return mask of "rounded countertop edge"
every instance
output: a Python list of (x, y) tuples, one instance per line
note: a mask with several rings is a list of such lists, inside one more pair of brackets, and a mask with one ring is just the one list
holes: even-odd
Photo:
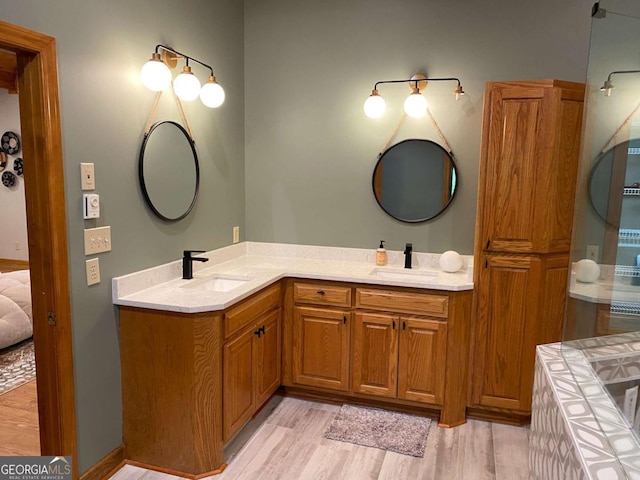
[[(238, 288), (236, 292), (229, 292), (212, 294), (210, 303), (193, 304), (178, 301), (170, 302), (163, 301), (170, 288), (165, 286), (175, 280), (152, 287), (156, 292), (156, 297), (163, 297), (163, 300), (144, 298), (146, 290), (123, 297), (113, 299), (113, 304), (117, 306), (158, 310), (189, 314), (223, 311), (233, 306), (239, 302), (284, 279), (295, 279), (325, 281), (330, 281), (387, 287), (413, 288), (423, 290), (458, 292), (473, 290), (474, 286), (473, 282), (469, 281), (456, 284), (451, 283), (441, 284), (384, 279), (336, 274), (319, 274), (300, 272), (291, 273), (283, 272), (263, 279), (258, 283), (254, 283), (248, 288)], [(214, 273), (224, 275), (225, 271), (219, 271)]]

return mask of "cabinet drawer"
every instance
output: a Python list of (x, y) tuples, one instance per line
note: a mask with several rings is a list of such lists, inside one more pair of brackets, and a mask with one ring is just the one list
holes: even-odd
[(448, 316), (448, 296), (418, 293), (384, 290), (361, 288), (356, 288), (356, 308), (392, 311), (406, 313), (413, 313), (445, 318)]
[(347, 307), (351, 307), (351, 288), (347, 287), (333, 286), (318, 284), (294, 283), (294, 302), (301, 303), (323, 305), (329, 305)]
[(280, 305), (281, 290), (280, 283), (268, 288), (261, 293), (241, 303), (240, 305), (233, 307), (225, 313), (225, 321), (224, 328), (225, 338), (229, 337), (256, 319), (264, 313)]

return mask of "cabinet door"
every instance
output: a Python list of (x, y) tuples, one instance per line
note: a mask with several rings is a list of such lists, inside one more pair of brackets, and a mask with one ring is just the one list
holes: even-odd
[(584, 85), (575, 83), (544, 80), (538, 81), (488, 83), (485, 93), (486, 100), (484, 113), (478, 219), (483, 218), (481, 235), (477, 237), (482, 249), (498, 252), (527, 253), (557, 253), (569, 251), (570, 245), (581, 129)]
[(295, 307), (294, 312), (293, 339), (293, 381), (298, 384), (344, 391), (348, 391), (349, 367), (350, 313), (346, 311), (303, 307)]
[(547, 146), (542, 144), (540, 131), (544, 126), (543, 110), (544, 88), (510, 86), (487, 91), (488, 103), (486, 107), (491, 113), (489, 120), (488, 132), (483, 140), (487, 142), (483, 148), (483, 161), (486, 165), (486, 183), (483, 190), (483, 201), (486, 207), (483, 241), (483, 247), (493, 251), (520, 252), (524, 253), (533, 251), (534, 230), (541, 227), (535, 225), (535, 192), (536, 173), (540, 168), (541, 150)]
[(352, 383), (353, 391), (373, 395), (396, 398), (397, 385), (398, 339), (399, 317), (385, 314), (355, 313), (354, 320), (352, 350), (352, 368), (353, 376)]
[(399, 356), (398, 398), (402, 399), (442, 405), (444, 397), (447, 331), (447, 325), (444, 321), (420, 319), (408, 317), (401, 317)]
[(253, 328), (246, 331), (235, 339), (225, 344), (223, 348), (223, 414), (224, 432), (223, 439), (225, 443), (249, 420), (255, 411), (255, 401), (253, 387), (254, 382), (253, 351), (253, 343), (256, 336)]
[(281, 359), (281, 317), (279, 309), (258, 320), (255, 328), (260, 329), (260, 336), (254, 338), (254, 357), (255, 403), (257, 409), (263, 405), (280, 385)]
[(478, 295), (478, 305), (474, 343), (475, 349), (473, 367), (473, 401), (479, 405), (523, 411), (530, 411), (537, 330), (543, 327), (543, 323), (537, 325), (539, 302), (550, 301), (541, 294), (541, 261), (538, 257), (506, 255), (487, 255), (482, 257), (482, 262)]

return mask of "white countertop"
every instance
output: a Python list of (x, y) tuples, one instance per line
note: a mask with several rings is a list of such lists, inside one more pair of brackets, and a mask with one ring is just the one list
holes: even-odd
[(640, 303), (640, 286), (631, 285), (628, 279), (614, 279), (609, 275), (604, 275), (596, 281), (591, 283), (583, 283), (575, 279), (575, 273), (572, 273), (569, 290), (569, 297), (593, 303), (610, 304), (614, 302)]
[[(194, 279), (182, 280), (182, 260), (112, 279), (113, 303), (118, 305), (190, 313), (222, 310), (285, 277), (291, 277), (439, 290), (460, 291), (473, 289), (472, 273), (473, 257), (469, 255), (462, 255), (463, 265), (460, 271), (453, 273), (443, 272), (439, 266), (439, 254), (414, 253), (412, 257), (414, 269), (408, 270), (403, 269), (404, 256), (402, 252), (388, 251), (389, 264), (385, 267), (376, 267), (375, 260), (375, 249), (370, 250), (362, 249), (245, 242), (211, 251), (197, 256), (210, 258), (206, 263), (194, 262)], [(228, 292), (210, 291), (207, 280), (218, 277), (245, 281)], [(372, 273), (377, 268), (381, 268), (398, 278), (380, 278)]]

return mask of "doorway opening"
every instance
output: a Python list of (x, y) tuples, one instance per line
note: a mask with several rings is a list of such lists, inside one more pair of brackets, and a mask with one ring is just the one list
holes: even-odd
[(17, 74), (26, 204), (29, 260), (35, 354), (40, 445), (42, 455), (73, 456), (73, 477), (78, 478), (75, 414), (75, 401), (69, 284), (66, 231), (66, 212), (65, 208), (56, 47), (54, 38), (19, 26), (0, 21), (0, 48), (16, 55)]
[(40, 455), (40, 445), (38, 419), (35, 360), (33, 340), (33, 321), (31, 304), (30, 279), (28, 260), (26, 215), (19, 107), (17, 91), (17, 59), (14, 53), (0, 50), (0, 203), (0, 225), (4, 225), (0, 232), (0, 413), (0, 455)]

